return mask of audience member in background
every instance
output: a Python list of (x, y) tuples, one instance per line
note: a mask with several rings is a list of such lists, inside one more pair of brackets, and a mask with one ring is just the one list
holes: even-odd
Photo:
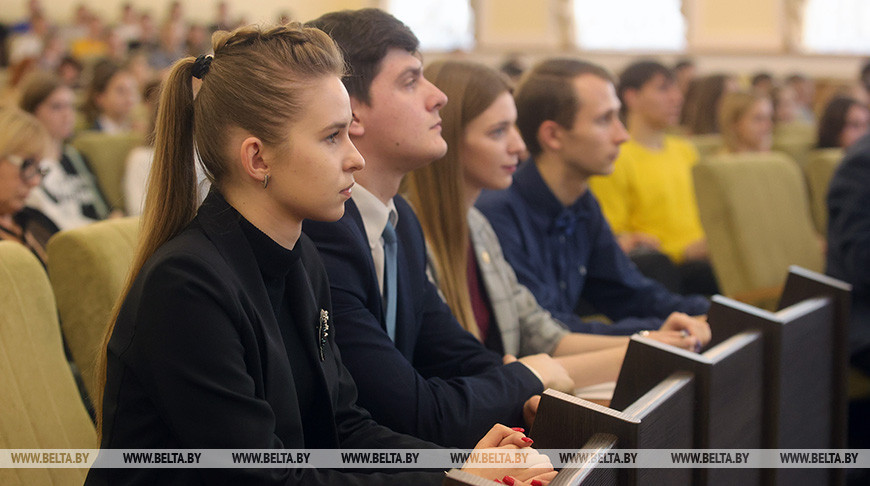
[[(420, 219), (427, 242), (430, 272), (454, 314), (465, 329), (498, 353), (520, 356), (543, 352), (556, 356), (570, 374), (577, 386), (616, 380), (627, 342), (624, 337), (571, 333), (538, 304), (528, 289), (518, 283), (515, 273), (504, 259), (500, 244), (489, 222), (473, 205), (482, 190), (503, 190), (510, 186), (513, 174), (526, 148), (516, 126), (516, 108), (510, 91), (509, 80), (484, 65), (458, 61), (435, 62), (426, 68), (425, 75), (449, 97), (450, 101), (441, 111), (443, 134), (448, 146), (446, 155), (434, 163), (411, 172), (405, 179), (408, 199)], [(674, 330), (649, 333), (654, 338), (690, 349), (696, 349), (697, 341)]]
[(31, 193), (28, 204), (46, 214), (60, 229), (70, 229), (109, 217), (110, 208), (101, 192), (85, 157), (67, 142), (73, 131), (75, 121), (74, 92), (53, 73), (39, 72), (29, 77), (23, 85), (20, 106), (24, 110), (33, 114), (46, 129), (50, 138), (50, 143), (42, 163), (46, 173), (38, 188)]
[(759, 72), (752, 76), (751, 81), (751, 91), (757, 95), (771, 97), (774, 89), (776, 87), (773, 76), (768, 72)]
[(759, 152), (770, 151), (772, 144), (773, 120), (773, 110), (772, 103), (769, 98), (756, 95), (742, 91), (736, 91), (724, 96), (719, 107), (718, 119), (723, 141), (723, 151), (728, 153)]
[(630, 139), (622, 145), (612, 175), (590, 178), (589, 185), (622, 248), (646, 276), (653, 278), (678, 294), (718, 294), (718, 286), (710, 264), (704, 232), (700, 222), (692, 177), (692, 168), (698, 161), (698, 153), (689, 141), (668, 132), (677, 125), (683, 100), (670, 70), (656, 61), (639, 61), (628, 66), (620, 77), (617, 92), (620, 99)]
[(144, 206), (148, 176), (153, 163), (154, 151), (154, 132), (160, 92), (160, 82), (155, 80), (150, 82), (143, 91), (143, 101), (149, 116), (149, 126), (144, 145), (132, 149), (126, 160), (123, 181), (124, 197), (126, 213), (131, 216), (141, 214)]
[(521, 58), (519, 54), (512, 54), (503, 60), (499, 67), (499, 71), (509, 78), (511, 82), (515, 84), (518, 83), (523, 73), (526, 71), (527, 67)]
[(26, 206), (25, 202), (31, 190), (39, 185), (42, 175), (40, 164), (45, 147), (48, 143), (48, 135), (40, 123), (32, 116), (16, 108), (6, 107), (0, 109), (0, 240), (12, 240), (27, 246), (45, 266), (47, 258), (45, 248), (48, 240), (58, 229), (51, 220), (39, 211)]
[(212, 33), (219, 30), (232, 30), (235, 26), (230, 18), (229, 11), (229, 4), (225, 1), (218, 1), (215, 6), (215, 17), (213, 22), (209, 27), (209, 31)]
[(177, 60), (185, 56), (185, 40), (186, 32), (179, 33), (176, 25), (167, 23), (161, 26), (158, 46), (150, 52), (149, 59), (149, 63), (152, 68), (157, 71), (161, 71), (169, 68)]
[(121, 40), (130, 49), (138, 45), (141, 38), (142, 30), (137, 13), (130, 2), (125, 2), (121, 7), (121, 11), (119, 21), (115, 28), (116, 33)]
[[(524, 76), (516, 95), (519, 129), (533, 158), (519, 167), (509, 189), (502, 191), (484, 191), (475, 204), (493, 225), (506, 258), (522, 283), (532, 292), (539, 304), (573, 331), (603, 334), (630, 334), (636, 331), (658, 329), (665, 320), (685, 322), (687, 326), (703, 329), (690, 334), (704, 343), (709, 331), (704, 321), (687, 316), (705, 314), (710, 304), (703, 296), (684, 297), (670, 292), (660, 284), (643, 276), (620, 248), (587, 184), (590, 176), (611, 174), (621, 145), (629, 137), (618, 115), (620, 104), (610, 74), (599, 66), (573, 59), (554, 59), (540, 63)], [(586, 321), (574, 313), (582, 299), (612, 320), (612, 324)]]
[(769, 96), (772, 102), (774, 121), (775, 125), (779, 126), (791, 124), (797, 121), (804, 123), (798, 119), (798, 107), (796, 99), (796, 94), (794, 90), (791, 86), (785, 85), (784, 86), (774, 87)]
[(63, 83), (74, 90), (79, 89), (81, 85), (81, 76), (83, 68), (82, 64), (74, 58), (70, 56), (65, 56), (60, 62), (56, 70)]
[(818, 148), (833, 148), (837, 147), (847, 149), (867, 133), (870, 126), (870, 109), (853, 98), (847, 97), (835, 97), (827, 105), (818, 124)]
[(815, 84), (811, 79), (800, 73), (795, 73), (786, 78), (785, 84), (792, 87), (795, 91), (795, 99), (797, 107), (798, 118), (807, 123), (815, 123), (816, 118), (813, 109), (815, 89)]
[[(162, 94), (156, 141), (155, 175), (147, 199), (142, 231), (131, 272), (106, 335), (100, 358), (102, 398), (98, 419), (102, 449), (136, 449), (430, 449), (435, 445), (379, 426), (356, 402), (357, 390), (338, 353), (327, 274), (313, 244), (300, 232), (303, 218), (334, 220), (342, 216), (355, 174), (365, 164), (347, 134), (354, 117), (341, 78), (345, 64), (333, 41), (321, 31), (291, 26), (267, 30), (245, 29), (215, 39), (214, 58), (186, 58), (174, 65)], [(441, 484), (443, 472), (356, 473), (341, 470), (283, 467), (268, 469), (128, 469), (91, 468), (85, 484), (337, 484), (376, 485)], [(482, 447), (527, 447), (531, 441), (520, 432), (496, 425), (478, 445)], [(195, 147), (214, 182), (215, 189), (197, 210), (194, 179)], [(506, 471), (524, 481), (544, 472), (544, 479), (553, 478), (552, 468)], [(505, 476), (505, 470), (483, 469), (474, 472), (491, 480)], [(191, 78), (202, 78), (201, 88), (195, 96)]]
[(112, 134), (132, 131), (135, 125), (134, 110), (139, 102), (139, 89), (136, 78), (131, 73), (112, 61), (103, 60), (94, 65), (92, 78), (88, 88), (85, 103), (83, 109), (90, 129)]
[(70, 46), (70, 53), (77, 61), (87, 64), (105, 57), (108, 53), (108, 45), (106, 41), (106, 34), (103, 22), (97, 15), (88, 13), (87, 26), (87, 31), (86, 35), (73, 41)]
[(681, 114), (680, 125), (685, 128), (690, 135), (699, 135), (719, 133), (720, 129), (716, 115), (722, 96), (727, 93), (737, 90), (737, 84), (735, 79), (727, 75), (721, 74), (716, 74), (697, 79), (691, 84), (686, 95)]
[(682, 95), (686, 97), (689, 87), (694, 79), (695, 80), (697, 73), (697, 69), (694, 62), (690, 59), (681, 59), (674, 66), (673, 71), (676, 84)]
[(448, 98), (423, 76), (422, 62), (418, 52), (419, 41), (407, 26), (383, 10), (366, 9), (329, 13), (310, 23), (330, 34), (344, 52), (352, 72), (345, 78), (354, 118), (350, 128), (351, 139), (366, 161), (366, 167), (355, 175), (357, 183), (343, 217), (336, 223), (305, 222), (304, 231), (316, 244), (329, 274), (337, 341), (342, 356), (360, 391), (359, 402), (379, 422), (393, 429), (447, 446), (468, 447), (493, 421), (518, 425), (523, 422), (523, 413), (536, 410), (535, 396), (548, 387), (573, 390), (573, 384), (565, 369), (546, 354), (528, 356), (504, 365), (502, 355), (491, 351), (461, 327), (426, 275), (426, 245), (420, 225), (409, 204), (397, 194), (403, 175), (442, 157), (446, 151), (439, 112)]

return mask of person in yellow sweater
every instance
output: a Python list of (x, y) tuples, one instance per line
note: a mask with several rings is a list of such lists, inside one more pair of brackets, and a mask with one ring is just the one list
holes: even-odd
[(657, 279), (676, 292), (714, 294), (719, 290), (709, 262), (705, 236), (699, 219), (691, 172), (698, 159), (698, 152), (688, 140), (667, 132), (678, 123), (683, 98), (669, 69), (656, 61), (639, 61), (627, 67), (620, 77), (618, 94), (622, 102), (623, 114), (631, 139), (622, 146), (612, 175), (591, 177), (590, 186), (600, 203), (602, 210), (621, 246), (647, 276)]

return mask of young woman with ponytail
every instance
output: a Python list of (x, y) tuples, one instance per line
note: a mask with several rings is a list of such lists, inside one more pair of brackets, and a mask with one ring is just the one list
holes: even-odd
[[(340, 360), (333, 338), (329, 286), (323, 266), (312, 243), (301, 232), (302, 219), (337, 220), (354, 184), (353, 175), (364, 163), (347, 134), (353, 116), (342, 80), (344, 62), (334, 42), (320, 30), (290, 25), (263, 30), (250, 27), (214, 34), (214, 57), (187, 58), (175, 63), (162, 92), (156, 130), (155, 158), (146, 198), (140, 240), (131, 273), (106, 334), (98, 377), (104, 389), (98, 409), (98, 425), (103, 449), (421, 449), (435, 446), (377, 425), (356, 403), (356, 387)], [(444, 473), (399, 471), (395, 474), (355, 474), (335, 469), (289, 468), (142, 469), (100, 468), (99, 462), (89, 473), (86, 484), (440, 484)], [(528, 447), (522, 433), (498, 425), (478, 445), (484, 447)], [(197, 209), (195, 153), (199, 155), (213, 190)], [(506, 470), (485, 469), (474, 472), (493, 479)], [(508, 471), (524, 480), (543, 471)]]

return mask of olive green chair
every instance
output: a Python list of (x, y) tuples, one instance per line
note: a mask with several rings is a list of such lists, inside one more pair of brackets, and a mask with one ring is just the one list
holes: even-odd
[(809, 191), (813, 220), (817, 231), (822, 235), (826, 235), (827, 229), (828, 214), (826, 200), (830, 182), (844, 155), (843, 150), (838, 148), (812, 150), (809, 155), (807, 164), (804, 169)]
[(706, 232), (711, 261), (722, 291), (726, 296), (771, 309), (778, 299), (782, 285), (782, 275), (787, 273), (790, 265), (797, 265), (821, 273), (824, 263), (821, 241), (813, 226), (804, 178), (799, 168), (787, 155), (776, 152), (762, 153), (730, 154), (717, 155), (694, 167), (693, 172), (701, 222)]
[(86, 157), (109, 206), (113, 209), (124, 210), (125, 206), (123, 187), (123, 178), (127, 158), (132, 149), (143, 144), (145, 139), (140, 135), (132, 133), (118, 134), (110, 134), (94, 131), (85, 131), (76, 136), (71, 144)]
[(89, 395), (94, 398), (95, 388), (94, 372), (98, 353), (112, 309), (124, 286), (132, 261), (139, 232), (139, 217), (129, 217), (103, 221), (79, 228), (58, 233), (48, 242), (48, 269), (57, 302), (63, 332), (74, 361), (79, 369)]
[[(48, 278), (41, 264), (28, 249), (17, 242), (0, 242), (0, 349), (0, 449), (96, 449), (97, 445), (95, 429), (81, 399), (68, 363), (65, 358), (54, 298)], [(87, 471), (83, 468), (0, 468), (0, 484), (7, 486), (22, 485), (82, 485)]]
[(708, 134), (704, 135), (695, 135), (687, 137), (691, 141), (698, 151), (700, 160), (704, 160), (709, 157), (714, 155), (721, 151), (723, 144), (722, 138), (720, 134)]

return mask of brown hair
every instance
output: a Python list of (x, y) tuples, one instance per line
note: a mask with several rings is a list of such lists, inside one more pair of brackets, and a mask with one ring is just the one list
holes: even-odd
[(119, 73), (123, 71), (121, 66), (113, 61), (106, 59), (102, 59), (94, 65), (90, 82), (87, 87), (86, 95), (82, 110), (88, 123), (93, 123), (99, 118), (100, 110), (97, 102), (97, 98), (106, 91), (112, 79)]
[(466, 126), (488, 108), (503, 93), (510, 92), (510, 85), (503, 75), (481, 64), (458, 61), (441, 61), (430, 65), (424, 70), (425, 77), (445, 93), (451, 101), (441, 109), (442, 135), (447, 142), (448, 151), (440, 160), (409, 173), (405, 179), (407, 196), (420, 221), (430, 250), (434, 256), (433, 266), (438, 278), (438, 285), (453, 313), (466, 330), (479, 338), (479, 331), (472, 309), (467, 282), (467, 263), (469, 241), (466, 209), (464, 205), (462, 167), (459, 158), (459, 147), (463, 139)]
[(717, 118), (718, 106), (725, 91), (729, 76), (722, 74), (715, 74), (694, 80), (688, 87), (681, 115), (681, 125), (687, 128), (688, 132), (693, 135), (697, 135), (719, 133), (720, 127)]
[(35, 113), (39, 106), (57, 90), (62, 87), (67, 87), (57, 75), (53, 73), (45, 71), (36, 71), (27, 76), (22, 83), (19, 105), (23, 110), (29, 113)]
[[(106, 384), (106, 348), (121, 306), (136, 276), (150, 256), (161, 246), (181, 231), (194, 218), (197, 206), (194, 149), (199, 154), (204, 168), (214, 187), (220, 190), (230, 176), (232, 159), (228, 145), (231, 129), (238, 128), (258, 137), (267, 145), (279, 147), (286, 143), (286, 127), (302, 110), (304, 94), (321, 76), (345, 74), (343, 60), (335, 43), (321, 30), (291, 24), (265, 29), (252, 26), (242, 27), (232, 32), (218, 31), (212, 37), (214, 57), (194, 98), (192, 75), (195, 59), (188, 57), (176, 62), (164, 84), (157, 116), (154, 161), (147, 187), (140, 237), (134, 260), (125, 288), (116, 304), (102, 345), (97, 377), (100, 391)], [(99, 431), (102, 425), (102, 395), (96, 400)]]
[(350, 96), (366, 104), (370, 104), (370, 88), (373, 80), (379, 72), (382, 60), (390, 49), (399, 49), (412, 53), (418, 50), (419, 40), (407, 26), (390, 14), (374, 7), (356, 10), (347, 10), (328, 13), (305, 24), (320, 29), (328, 33), (340, 47), (351, 72), (343, 80)]
[(527, 147), (532, 155), (540, 154), (542, 149), (537, 139), (538, 129), (544, 121), (551, 120), (568, 129), (572, 128), (577, 111), (581, 108), (572, 82), (579, 76), (589, 74), (599, 77), (614, 84), (614, 77), (603, 67), (582, 60), (564, 58), (545, 60), (533, 67), (520, 81), (515, 97), (518, 115), (517, 125)]

